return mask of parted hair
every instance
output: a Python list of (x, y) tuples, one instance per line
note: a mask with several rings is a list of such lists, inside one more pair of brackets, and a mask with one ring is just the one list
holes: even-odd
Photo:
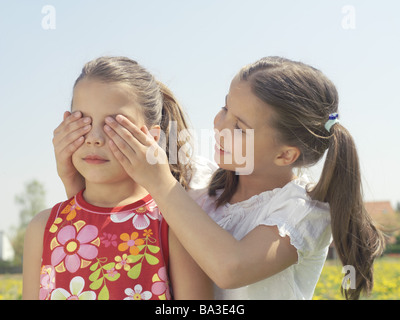
[[(132, 59), (125, 57), (113, 57), (103, 56), (86, 63), (82, 69), (81, 73), (75, 82), (74, 87), (83, 79), (92, 79), (106, 83), (123, 83), (129, 85), (132, 89), (133, 96), (142, 108), (143, 113), (147, 126), (160, 125), (162, 131), (165, 135), (166, 152), (169, 159), (169, 135), (172, 121), (176, 122), (176, 128), (177, 132), (188, 129), (188, 122), (185, 114), (181, 106), (169, 88), (158, 80), (142, 66)], [(189, 161), (183, 162), (178, 160), (168, 164), (173, 175), (185, 189), (188, 189), (191, 178), (192, 167)], [(188, 141), (183, 141), (177, 140), (177, 151)]]

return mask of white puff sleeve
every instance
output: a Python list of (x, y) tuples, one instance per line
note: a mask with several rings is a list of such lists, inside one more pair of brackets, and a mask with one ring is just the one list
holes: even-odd
[(298, 255), (298, 264), (306, 257), (310, 257), (323, 251), (325, 253), (331, 241), (330, 219), (329, 206), (328, 204), (312, 200), (307, 194), (304, 186), (298, 183), (292, 183), (277, 191), (263, 211), (259, 214), (257, 224), (260, 225), (277, 226), (281, 237), (289, 236), (291, 244), (297, 249)]

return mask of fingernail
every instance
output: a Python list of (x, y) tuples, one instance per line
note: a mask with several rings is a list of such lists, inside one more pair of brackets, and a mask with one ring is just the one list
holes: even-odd
[(82, 115), (81, 114), (80, 111), (77, 111), (73, 113), (73, 117), (78, 118)]
[(106, 117), (105, 121), (109, 123), (113, 123), (114, 121), (115, 120), (111, 117)]
[(120, 122), (124, 120), (124, 117), (121, 115), (117, 115), (116, 118), (117, 121)]
[(87, 117), (86, 116), (83, 120), (84, 123), (90, 123), (91, 122), (91, 118)]
[(105, 125), (104, 128), (105, 131), (110, 132), (111, 130), (111, 128), (107, 125)]

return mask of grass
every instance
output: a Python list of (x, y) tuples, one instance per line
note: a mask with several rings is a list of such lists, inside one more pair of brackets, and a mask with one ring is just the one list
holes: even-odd
[[(370, 296), (361, 298), (368, 300), (400, 300), (400, 257), (384, 257), (376, 260), (374, 267), (374, 287)], [(343, 277), (341, 264), (337, 261), (327, 261), (321, 274), (319, 281), (315, 290), (313, 300), (342, 300), (344, 299), (340, 292), (340, 288)]]
[(4, 274), (0, 275), (0, 300), (18, 300), (22, 299), (22, 274)]
[[(375, 281), (374, 288), (370, 297), (363, 297), (363, 299), (374, 300), (400, 300), (400, 257), (384, 257), (377, 260), (375, 264), (375, 271), (374, 275)], [(343, 277), (342, 271), (342, 267), (338, 261), (329, 260), (325, 264), (314, 294), (313, 300), (343, 300), (340, 292), (340, 288)], [(0, 300), (18, 300), (22, 298), (22, 274), (16, 274), (10, 275), (8, 274), (0, 275)]]

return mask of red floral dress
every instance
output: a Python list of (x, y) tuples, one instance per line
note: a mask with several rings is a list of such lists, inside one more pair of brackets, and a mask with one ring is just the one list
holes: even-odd
[(168, 253), (168, 227), (150, 194), (139, 201), (126, 206), (113, 208), (94, 207), (85, 201), (81, 192), (74, 197), (53, 207), (44, 234), (42, 262), (40, 281), (40, 299), (62, 300), (129, 300), (170, 299), (171, 297), (167, 273)]

